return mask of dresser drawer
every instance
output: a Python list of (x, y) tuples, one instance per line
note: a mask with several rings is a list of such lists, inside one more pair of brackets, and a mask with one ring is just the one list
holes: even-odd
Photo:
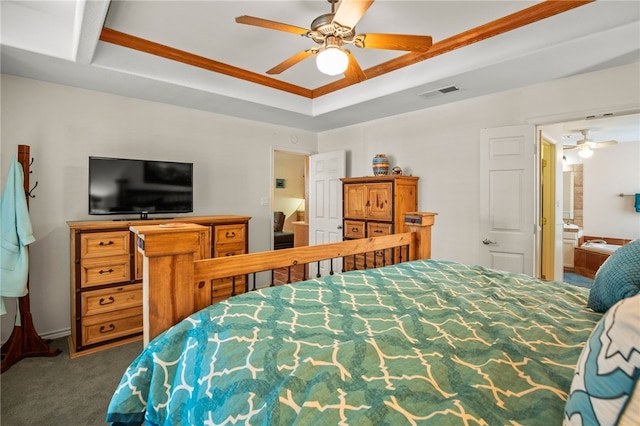
[(80, 238), (81, 254), (82, 259), (129, 254), (130, 231), (119, 231), (88, 233), (82, 233)]
[(125, 282), (130, 281), (130, 259), (129, 255), (123, 255), (119, 256), (114, 256), (103, 258), (88, 259), (81, 262), (81, 280), (80, 287), (84, 288), (89, 287), (113, 283)]
[(108, 289), (88, 291), (81, 293), (81, 307), (82, 317), (87, 316), (100, 314), (128, 308), (142, 307), (142, 284), (133, 284)]
[(368, 222), (368, 230), (367, 235), (370, 237), (384, 236), (392, 234), (392, 224), (388, 223), (376, 223)]
[(81, 319), (82, 337), (82, 345), (89, 345), (142, 332), (143, 330), (143, 319), (142, 306), (135, 308), (131, 308), (113, 312), (85, 317)]
[(213, 257), (221, 257), (232, 256), (241, 254), (245, 254), (246, 246), (243, 242), (239, 244), (225, 244), (220, 246), (216, 245), (213, 250)]
[(364, 221), (345, 220), (344, 237), (349, 238), (364, 238), (365, 234), (366, 226)]
[(246, 226), (243, 224), (233, 224), (229, 225), (218, 225), (214, 226), (214, 238), (213, 243), (215, 247), (221, 244), (239, 243), (243, 243), (243, 244), (247, 241), (246, 236)]
[[(215, 303), (226, 299), (233, 296), (233, 284), (231, 278), (224, 278), (226, 279), (213, 280), (212, 295), (211, 303)], [(246, 287), (246, 276), (238, 276), (235, 280), (235, 295), (245, 293)]]

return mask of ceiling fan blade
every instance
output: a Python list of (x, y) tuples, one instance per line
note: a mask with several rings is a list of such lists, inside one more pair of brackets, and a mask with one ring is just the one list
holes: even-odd
[(267, 71), (267, 74), (279, 74), (296, 64), (314, 54), (312, 50), (308, 50), (302, 51), (294, 55)]
[(342, 0), (338, 8), (332, 21), (333, 22), (345, 27), (353, 29), (374, 1), (375, 0)]
[(614, 145), (618, 143), (616, 140), (607, 140), (609, 141), (594, 142), (592, 143), (591, 148), (602, 148), (602, 147)]
[(250, 16), (245, 15), (234, 18), (237, 23), (238, 23), (256, 26), (301, 35), (308, 34), (309, 30), (304, 28), (298, 27), (291, 25), (278, 22)]
[(576, 145), (563, 145), (563, 150), (569, 150), (574, 149), (579, 147)]
[(418, 52), (426, 52), (432, 45), (432, 36), (416, 35), (390, 34), (369, 34), (360, 34), (355, 37), (354, 43), (357, 47), (362, 48), (385, 49)]
[(367, 79), (366, 75), (359, 65), (354, 55), (350, 51), (346, 51), (348, 56), (349, 60), (348, 66), (344, 73), (346, 79), (352, 82), (357, 83), (361, 82)]

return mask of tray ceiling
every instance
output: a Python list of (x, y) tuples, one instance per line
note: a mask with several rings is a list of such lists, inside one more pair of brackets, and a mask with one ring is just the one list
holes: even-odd
[[(104, 1), (2, 1), (2, 72), (192, 108), (314, 131), (322, 131), (503, 90), (639, 61), (640, 55), (640, 3), (635, 1), (409, 1), (377, 0), (357, 24), (357, 33), (365, 32), (431, 35), (434, 46), (425, 54), (349, 47), (367, 76), (367, 80), (353, 85), (341, 76), (331, 77), (317, 71), (313, 56), (273, 77), (265, 72), (292, 55), (315, 45), (310, 39), (289, 33), (235, 23), (236, 16), (249, 15), (306, 28), (315, 17), (331, 11), (327, 0), (299, 1)], [(453, 92), (439, 89), (457, 87)]]

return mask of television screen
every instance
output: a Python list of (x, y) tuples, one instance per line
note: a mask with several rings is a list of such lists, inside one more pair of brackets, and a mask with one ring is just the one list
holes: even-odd
[(143, 219), (147, 214), (160, 213), (185, 213), (193, 211), (193, 163), (98, 157), (89, 157), (89, 214), (95, 215), (112, 214), (129, 214), (138, 213)]

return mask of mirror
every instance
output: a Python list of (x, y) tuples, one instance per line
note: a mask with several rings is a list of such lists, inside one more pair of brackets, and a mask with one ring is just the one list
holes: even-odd
[(574, 171), (563, 171), (563, 219), (567, 219), (571, 220), (574, 219)]

